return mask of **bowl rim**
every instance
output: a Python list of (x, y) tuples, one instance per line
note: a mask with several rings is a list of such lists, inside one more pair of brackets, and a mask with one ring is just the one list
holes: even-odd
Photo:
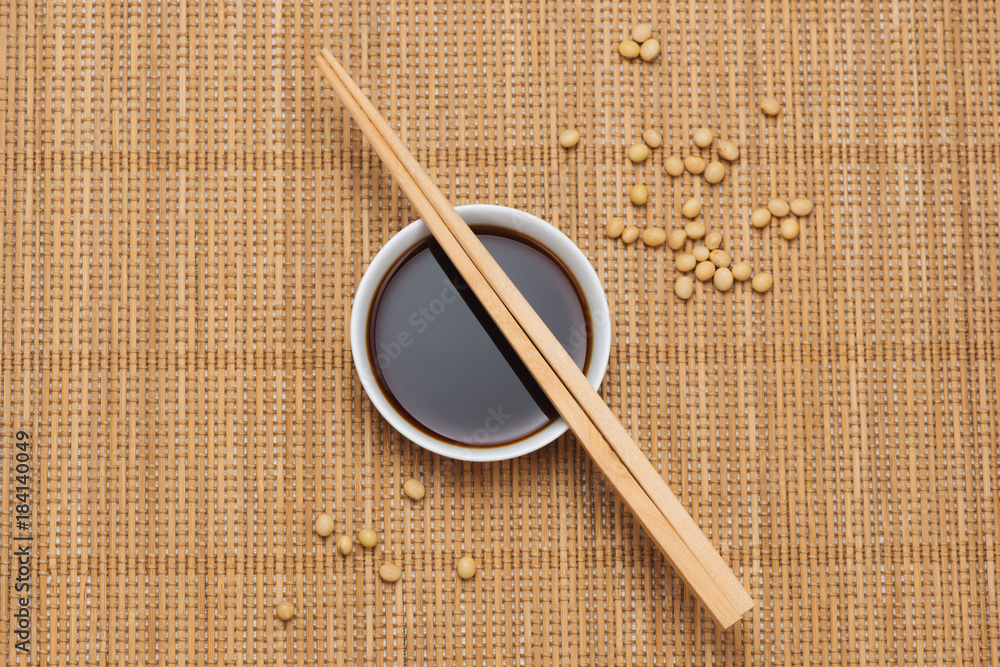
[[(568, 430), (565, 422), (561, 417), (527, 437), (509, 444), (483, 447), (457, 445), (435, 437), (413, 426), (387, 399), (377, 381), (369, 358), (367, 328), (370, 305), (385, 275), (410, 248), (431, 234), (423, 221), (418, 218), (393, 235), (375, 255), (359, 281), (351, 310), (350, 339), (355, 368), (366, 394), (376, 409), (403, 437), (428, 450), (443, 456), (466, 461), (501, 461), (531, 453), (551, 443)], [(469, 204), (455, 207), (460, 216), (469, 224), (487, 224), (516, 231), (542, 244), (562, 261), (583, 292), (589, 312), (592, 329), (592, 347), (587, 379), (597, 389), (603, 380), (608, 367), (611, 339), (610, 314), (604, 287), (585, 253), (560, 230), (532, 214), (508, 207), (485, 204)]]

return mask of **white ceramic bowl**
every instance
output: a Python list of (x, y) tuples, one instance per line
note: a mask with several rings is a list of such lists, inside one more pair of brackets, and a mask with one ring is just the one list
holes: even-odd
[[(564, 419), (557, 419), (528, 437), (506, 445), (482, 447), (458, 445), (450, 441), (437, 438), (413, 426), (385, 396), (375, 377), (368, 348), (368, 315), (374, 297), (385, 276), (401, 257), (417, 243), (431, 235), (423, 221), (418, 220), (410, 224), (392, 237), (377, 254), (362, 277), (352, 307), (350, 335), (354, 362), (366, 393), (378, 411), (402, 435), (418, 445), (441, 455), (468, 461), (495, 461), (508, 459), (534, 451), (551, 442), (567, 430)], [(557, 229), (539, 218), (519, 210), (493, 205), (468, 205), (456, 207), (459, 214), (469, 225), (484, 224), (513, 230), (540, 243), (562, 261), (584, 293), (592, 326), (590, 358), (586, 377), (596, 389), (606, 373), (610, 349), (611, 335), (609, 311), (603, 286), (586, 256), (570, 239)]]

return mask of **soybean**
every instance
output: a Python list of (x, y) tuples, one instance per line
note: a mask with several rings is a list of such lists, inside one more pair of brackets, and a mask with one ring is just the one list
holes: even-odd
[(358, 532), (358, 540), (363, 547), (369, 548), (374, 547), (377, 541), (377, 535), (373, 529), (369, 528), (365, 528)]
[(699, 239), (705, 237), (706, 229), (703, 223), (691, 221), (685, 225), (685, 232), (690, 239)]
[(641, 44), (650, 39), (652, 35), (652, 30), (650, 25), (646, 23), (641, 23), (632, 27), (631, 32), (631, 36), (634, 41)]
[(678, 255), (675, 261), (675, 267), (678, 272), (688, 272), (694, 269), (697, 262), (693, 254), (685, 253)]
[(814, 207), (813, 202), (807, 198), (795, 198), (790, 203), (790, 209), (793, 214), (799, 217), (803, 217), (808, 215), (813, 211)]
[(337, 550), (343, 555), (349, 555), (353, 550), (353, 542), (349, 535), (345, 535), (338, 538), (336, 544)]
[(415, 479), (409, 479), (404, 483), (403, 488), (404, 493), (410, 498), (414, 500), (419, 500), (423, 498), (425, 494), (425, 487), (421, 482)]
[(698, 264), (695, 269), (695, 275), (699, 280), (704, 281), (711, 279), (714, 275), (717, 267), (712, 263), (708, 261), (703, 261)]
[(695, 145), (702, 148), (710, 146), (714, 138), (712, 130), (706, 127), (700, 127), (694, 131), (693, 137), (693, 141)]
[(324, 513), (317, 516), (314, 523), (314, 529), (317, 534), (322, 537), (327, 537), (332, 534), (334, 527), (334, 522), (333, 517)]
[(628, 225), (624, 230), (620, 238), (627, 244), (630, 244), (636, 241), (640, 237), (640, 232), (637, 226), (633, 225)]
[(379, 574), (382, 580), (389, 583), (393, 583), (399, 580), (402, 576), (402, 572), (400, 568), (394, 564), (390, 563), (386, 563), (379, 567)]
[(706, 235), (704, 242), (705, 247), (709, 250), (715, 250), (721, 246), (722, 238), (722, 234), (718, 232), (713, 232)]
[(559, 145), (565, 148), (569, 148), (577, 145), (580, 139), (580, 134), (578, 130), (571, 128), (562, 131), (558, 138)]
[(464, 580), (472, 579), (475, 575), (477, 570), (477, 563), (475, 559), (469, 556), (466, 556), (459, 559), (456, 568), (458, 576)]
[(650, 154), (650, 148), (643, 143), (637, 143), (630, 147), (627, 152), (628, 158), (634, 163), (638, 164), (646, 160)]
[(740, 261), (735, 263), (732, 267), (731, 271), (735, 279), (741, 281), (747, 281), (751, 276), (751, 268), (748, 263)]
[(708, 260), (710, 256), (710, 251), (705, 245), (700, 245), (696, 246), (692, 249), (692, 254), (697, 262), (703, 262)]
[(754, 290), (759, 293), (764, 293), (771, 289), (773, 282), (772, 276), (766, 272), (759, 272), (753, 278), (751, 284)]
[(665, 171), (672, 176), (680, 176), (683, 172), (685, 168), (685, 162), (678, 156), (674, 155), (667, 158), (665, 162)]
[(687, 240), (687, 233), (682, 229), (677, 229), (670, 232), (667, 242), (669, 247), (674, 250), (682, 249)]
[(751, 214), (750, 219), (752, 225), (756, 228), (761, 228), (765, 227), (770, 223), (772, 216), (770, 211), (766, 208), (758, 208)]
[(683, 300), (687, 300), (693, 295), (694, 289), (694, 284), (692, 279), (687, 276), (680, 276), (675, 281), (675, 285), (674, 290), (677, 297)]
[(716, 270), (713, 279), (716, 289), (723, 291), (727, 291), (732, 287), (734, 279), (733, 275), (729, 269), (725, 267), (721, 267)]
[(702, 211), (702, 203), (700, 199), (696, 197), (692, 197), (685, 201), (682, 207), (681, 212), (684, 217), (690, 218), (694, 218)]
[(629, 196), (632, 203), (638, 206), (646, 204), (648, 200), (648, 191), (645, 185), (641, 184), (636, 184), (632, 186)]
[(692, 155), (684, 158), (683, 163), (686, 170), (695, 175), (699, 175), (704, 172), (706, 164), (702, 157)]
[(625, 228), (625, 223), (623, 219), (619, 217), (612, 217), (607, 221), (605, 229), (606, 236), (613, 239), (619, 238), (622, 234)]
[(660, 133), (653, 129), (648, 129), (643, 132), (643, 140), (648, 147), (653, 148), (658, 148), (662, 143), (662, 137)]
[(727, 140), (720, 140), (718, 143), (718, 150), (721, 157), (727, 161), (735, 161), (739, 156), (739, 150), (735, 143)]
[(725, 176), (725, 167), (720, 161), (711, 161), (706, 167), (704, 173), (704, 177), (707, 182), (711, 184), (716, 184), (722, 181)]
[(660, 44), (658, 40), (652, 37), (643, 43), (640, 48), (640, 57), (645, 61), (651, 61), (659, 55), (660, 51)]
[(646, 246), (655, 247), (663, 244), (666, 240), (666, 232), (664, 229), (656, 228), (647, 228), (642, 232), (641, 237), (643, 242)]
[(278, 618), (283, 621), (288, 621), (294, 616), (295, 610), (294, 605), (288, 601), (282, 601), (277, 604), (276, 610)]
[(781, 108), (780, 102), (775, 97), (765, 97), (760, 100), (760, 108), (767, 116), (775, 116), (780, 112)]
[(721, 249), (711, 250), (710, 257), (710, 261), (718, 267), (728, 267), (732, 262), (731, 257), (727, 251)]
[(788, 217), (781, 221), (779, 230), (782, 237), (787, 240), (794, 240), (799, 234), (800, 230), (800, 226), (796, 218), (792, 217)]
[(633, 59), (640, 55), (640, 45), (631, 39), (625, 39), (620, 43), (618, 48), (620, 55), (629, 59)]
[(767, 203), (767, 208), (774, 217), (782, 218), (788, 215), (790, 207), (787, 201), (781, 198), (774, 198)]

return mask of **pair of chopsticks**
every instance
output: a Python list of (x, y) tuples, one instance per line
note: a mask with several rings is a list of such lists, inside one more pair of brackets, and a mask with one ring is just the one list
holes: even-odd
[(739, 581), (569, 355), (395, 133), (328, 49), (323, 51), (313, 60), (421, 217), (427, 227), (574, 434), (675, 569), (717, 623), (728, 629), (753, 605), (753, 601)]

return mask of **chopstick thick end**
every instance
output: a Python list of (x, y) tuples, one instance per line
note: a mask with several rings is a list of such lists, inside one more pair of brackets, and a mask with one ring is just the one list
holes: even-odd
[(742, 620), (743, 616), (753, 609), (755, 605), (754, 600), (743, 587), (738, 583), (734, 590), (729, 592), (728, 598), (731, 605), (731, 612), (718, 614), (713, 616), (717, 624), (724, 630), (728, 630)]

